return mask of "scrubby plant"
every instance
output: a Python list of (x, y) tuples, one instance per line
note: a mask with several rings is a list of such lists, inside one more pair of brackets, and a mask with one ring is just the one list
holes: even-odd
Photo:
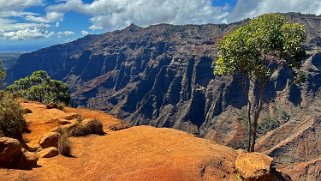
[(15, 138), (21, 140), (22, 138), (22, 133), (27, 130), (27, 125), (23, 117), (24, 110), (20, 107), (19, 103), (15, 100), (11, 94), (4, 92), (0, 92), (0, 131), (3, 136), (5, 136)]
[(82, 123), (77, 122), (75, 126), (71, 127), (68, 132), (69, 132), (68, 135), (71, 136), (77, 137), (81, 136), (85, 136), (90, 134), (94, 134), (101, 135), (105, 134), (103, 130), (103, 125), (99, 120), (93, 119), (95, 120), (91, 120), (84, 122), (86, 123), (82, 122)]
[(120, 122), (122, 123), (112, 125), (108, 128), (113, 131), (117, 131), (129, 128), (132, 126), (130, 125), (129, 124), (125, 122)]
[(274, 118), (270, 116), (265, 116), (267, 117), (264, 117), (262, 121), (258, 126), (258, 131), (264, 134), (278, 127), (279, 127), (280, 124), (277, 119)]
[(58, 150), (61, 155), (69, 157), (73, 156), (71, 154), (71, 145), (72, 147), (70, 140), (69, 141), (68, 136), (66, 133), (62, 133), (58, 141)]
[(58, 103), (57, 106), (58, 109), (64, 111), (65, 105), (66, 107), (65, 103)]
[(77, 122), (80, 123), (84, 120), (82, 116), (80, 115), (78, 115), (76, 119)]
[(69, 104), (70, 100), (70, 94), (68, 85), (64, 83), (61, 81), (51, 79), (51, 77), (45, 71), (39, 70), (40, 71), (36, 71), (31, 75), (21, 79), (17, 80), (11, 85), (7, 87), (7, 90), (12, 93), (18, 96), (22, 96), (24, 98), (28, 100), (38, 101), (44, 103), (49, 103), (51, 102), (56, 103), (63, 102), (61, 103)]

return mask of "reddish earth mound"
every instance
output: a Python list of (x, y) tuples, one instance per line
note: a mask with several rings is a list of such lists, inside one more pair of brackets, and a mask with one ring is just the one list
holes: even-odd
[(111, 125), (121, 124), (120, 120), (101, 112), (83, 109), (66, 108), (65, 112), (55, 109), (46, 109), (44, 105), (33, 103), (22, 103), (23, 107), (28, 108), (33, 111), (25, 116), (28, 122), (31, 133), (25, 135), (26, 138), (30, 140), (29, 146), (37, 147), (38, 141), (42, 135), (50, 131), (58, 125), (58, 119), (64, 119), (72, 117), (77, 114), (81, 115), (85, 118), (94, 118), (99, 119), (103, 122), (107, 135), (102, 136), (92, 135), (84, 137), (71, 138), (72, 144), (72, 152), (73, 158), (59, 156), (52, 158), (43, 158), (38, 161), (39, 167), (28, 170), (22, 170), (0, 169), (1, 179), (6, 180), (105, 180), (200, 180), (239, 180), (234, 165), (237, 155), (236, 151), (230, 148), (216, 144), (208, 140), (197, 138), (189, 134), (177, 130), (162, 128), (155, 128), (147, 126), (134, 127), (118, 131), (112, 131), (108, 129)]

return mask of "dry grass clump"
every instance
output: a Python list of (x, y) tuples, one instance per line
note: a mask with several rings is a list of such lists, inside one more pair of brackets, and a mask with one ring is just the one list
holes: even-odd
[(92, 120), (90, 119), (86, 120), (83, 120), (80, 124), (79, 122), (72, 127), (69, 128), (69, 136), (76, 136), (74, 137), (85, 136), (91, 134), (104, 135), (105, 133), (103, 130), (103, 125), (100, 121), (95, 119)]
[(65, 133), (61, 135), (58, 141), (58, 150), (61, 155), (69, 157), (73, 156), (71, 154), (71, 143), (69, 139), (68, 140), (68, 135)]
[(58, 103), (57, 105), (57, 109), (62, 110), (60, 111), (64, 111), (64, 109), (66, 105), (65, 103)]
[(120, 122), (122, 123), (112, 125), (108, 128), (113, 131), (117, 131), (129, 128), (132, 126), (127, 123), (124, 122)]

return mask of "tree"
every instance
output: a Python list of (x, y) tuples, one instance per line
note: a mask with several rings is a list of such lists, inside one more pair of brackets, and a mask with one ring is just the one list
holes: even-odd
[(303, 46), (306, 36), (303, 25), (296, 23), (287, 23), (285, 17), (279, 14), (264, 14), (252, 20), (246, 25), (238, 28), (228, 34), (219, 42), (218, 47), (219, 52), (215, 67), (214, 74), (219, 76), (226, 75), (235, 75), (239, 81), (243, 94), (247, 96), (247, 114), (249, 127), (248, 148), (248, 152), (253, 152), (255, 144), (259, 117), (262, 110), (263, 106), (266, 101), (265, 92), (274, 72), (286, 67), (290, 68), (293, 72), (293, 80), (304, 80), (300, 69), (305, 52)]
[(39, 70), (40, 71), (36, 71), (31, 75), (26, 77), (18, 80), (8, 87), (7, 86), (7, 90), (15, 94), (21, 95), (23, 97), (29, 100), (32, 100), (41, 102), (46, 103), (53, 102), (57, 103), (62, 102), (66, 104), (69, 104), (70, 99), (69, 86), (61, 81), (51, 79), (49, 75), (45, 71)]

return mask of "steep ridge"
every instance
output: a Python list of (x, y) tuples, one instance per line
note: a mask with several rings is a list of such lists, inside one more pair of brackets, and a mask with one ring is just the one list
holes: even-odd
[(291, 175), (291, 179), (295, 181), (297, 180), (298, 181), (304, 180), (315, 181), (321, 180), (321, 176), (320, 172), (321, 168), (321, 161), (320, 159), (316, 159), (308, 162), (300, 163), (295, 165), (291, 165), (287, 167), (282, 169), (282, 171), (290, 175)]
[[(216, 45), (219, 39), (226, 33), (247, 21), (226, 25), (190, 25), (178, 26), (163, 24), (142, 28), (132, 25), (122, 30), (99, 35), (89, 35), (81, 39), (65, 44), (47, 48), (31, 53), (22, 55), (17, 64), (8, 71), (8, 83), (42, 68), (55, 78), (63, 80), (71, 86), (73, 105), (95, 108), (108, 112), (135, 125), (150, 125), (158, 127), (170, 127), (186, 131), (237, 148), (244, 148), (243, 141), (246, 137), (246, 126), (241, 119), (242, 115), (237, 111), (233, 112), (234, 108), (240, 109), (245, 106), (244, 96), (240, 90), (236, 79), (231, 77), (218, 78), (213, 75), (213, 68), (217, 54)], [(317, 16), (292, 13), (286, 15), (291, 21), (304, 23), (308, 36), (306, 47), (310, 56), (307, 60), (305, 68), (308, 74), (308, 82), (302, 87), (293, 84), (287, 91), (286, 83), (291, 72), (283, 70), (276, 75), (276, 80), (271, 83), (267, 97), (274, 97), (278, 94), (283, 94), (276, 99), (277, 108), (273, 102), (265, 109), (267, 113), (281, 112), (295, 119), (295, 115), (319, 104), (321, 80), (320, 81), (321, 17)], [(280, 120), (280, 126), (288, 120)]]
[(15, 52), (11, 52), (1, 53), (0, 51), (0, 60), (2, 60), (6, 68), (7, 69), (8, 69), (15, 64), (19, 57), (22, 53)]

